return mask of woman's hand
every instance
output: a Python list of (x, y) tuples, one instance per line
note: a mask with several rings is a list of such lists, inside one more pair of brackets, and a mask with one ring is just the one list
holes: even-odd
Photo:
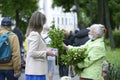
[(64, 43), (63, 42), (63, 47), (66, 49), (68, 49), (66, 44)]
[(46, 56), (55, 56), (57, 55), (53, 53), (53, 49), (51, 48), (52, 49), (48, 49), (46, 54), (48, 55)]

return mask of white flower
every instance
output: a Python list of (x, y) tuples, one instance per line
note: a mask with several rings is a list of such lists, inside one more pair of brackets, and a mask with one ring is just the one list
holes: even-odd
[(76, 58), (73, 59), (76, 60)]
[(74, 53), (77, 54), (79, 53)]

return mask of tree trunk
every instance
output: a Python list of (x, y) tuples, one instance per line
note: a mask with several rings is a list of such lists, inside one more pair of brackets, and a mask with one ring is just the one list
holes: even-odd
[(19, 27), (19, 10), (16, 10), (16, 27)]
[(80, 17), (80, 8), (78, 2), (78, 0), (74, 0), (74, 3), (76, 7), (77, 17), (78, 28), (81, 29), (82, 27), (80, 25), (80, 19), (79, 21)]
[(93, 4), (92, 0), (90, 0), (90, 25), (92, 25), (92, 10)]
[(105, 6), (105, 14), (106, 18), (105, 16), (106, 21), (106, 25), (108, 29), (108, 35), (110, 39), (110, 45), (112, 50), (116, 49), (115, 48), (115, 44), (113, 38), (111, 27), (110, 22), (110, 18), (109, 14), (110, 16), (108, 5), (108, 0), (104, 0)]
[(98, 0), (98, 23), (103, 24), (104, 24), (104, 0)]

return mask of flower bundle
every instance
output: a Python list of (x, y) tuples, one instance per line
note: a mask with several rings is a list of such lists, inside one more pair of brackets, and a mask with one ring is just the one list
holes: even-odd
[(85, 54), (86, 49), (84, 48), (85, 49), (79, 48), (71, 48), (67, 50), (67, 54), (65, 55), (61, 55), (61, 59), (63, 60), (63, 64), (68, 65), (66, 66), (73, 65), (74, 66), (74, 70), (76, 74), (80, 74), (78, 73), (83, 69), (78, 68), (77, 64), (81, 62), (83, 62), (83, 61), (87, 55), (88, 54)]
[(59, 60), (61, 55), (59, 54), (62, 53), (63, 53), (64, 47), (63, 48), (63, 43), (64, 35), (63, 34), (64, 30), (59, 28), (56, 28), (54, 24), (50, 27), (49, 33), (48, 31), (48, 36), (49, 36), (51, 40), (50, 44), (47, 45), (50, 47), (59, 49), (58, 50), (57, 60), (57, 64), (58, 64), (60, 60)]

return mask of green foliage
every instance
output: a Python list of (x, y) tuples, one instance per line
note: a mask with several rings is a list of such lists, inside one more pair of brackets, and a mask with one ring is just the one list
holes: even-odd
[(56, 48), (58, 49), (58, 53), (57, 64), (58, 64), (60, 60), (60, 56), (62, 56), (59, 54), (62, 54), (64, 49), (63, 44), (64, 35), (63, 34), (64, 30), (59, 29), (61, 28), (56, 28), (54, 24), (49, 28), (51, 28), (48, 33), (48, 37), (49, 36), (51, 40), (50, 44), (48, 44), (49, 47)]
[(24, 16), (27, 15), (25, 16), (30, 15), (32, 15), (30, 14), (34, 12), (32, 11), (35, 11), (38, 7), (37, 2), (39, 1), (37, 0), (8, 0), (10, 1), (6, 0), (0, 0), (0, 5), (1, 3), (0, 8), (0, 9), (2, 16), (9, 16), (13, 18), (15, 18), (16, 10), (19, 10), (20, 12), (20, 14), (18, 15)]
[(120, 48), (120, 42), (119, 44), (120, 40), (120, 31), (113, 31), (113, 34), (115, 45), (117, 48)]
[(114, 24), (120, 25), (120, 12), (117, 12), (113, 17)]
[(111, 64), (115, 64), (113, 65), (118, 68), (119, 66), (120, 68), (120, 57), (119, 59), (120, 55), (120, 48), (117, 48), (117, 49), (113, 51), (109, 48), (107, 48), (107, 58), (108, 62), (113, 63)]
[[(92, 1), (92, 15), (93, 13), (92, 18), (92, 23), (98, 23), (98, 19), (99, 21), (98, 16), (98, 0), (77, 0), (78, 3), (80, 8), (79, 7), (80, 15), (79, 13), (80, 17), (78, 19), (79, 22), (84, 22), (85, 26), (89, 26), (87, 25), (90, 24), (90, 20), (89, 22), (88, 19), (90, 19), (90, 1)], [(120, 24), (120, 8), (119, 10), (120, 6), (120, 0), (108, 0), (108, 2), (110, 13), (110, 22), (113, 30), (115, 27), (115, 26), (119, 26)], [(65, 10), (66, 12), (70, 12), (70, 8), (71, 9), (73, 5), (75, 5), (74, 1), (77, 1), (75, 0), (53, 0), (53, 5), (56, 6), (62, 6)], [(88, 18), (83, 20), (87, 20), (87, 22), (82, 20), (81, 17), (82, 19), (81, 13), (85, 13), (85, 18)], [(76, 11), (75, 9), (74, 11)]]
[(24, 35), (26, 32), (26, 31), (28, 24), (28, 19), (27, 22), (25, 22), (21, 20), (19, 21), (20, 25), (19, 23), (19, 27), (22, 31)]
[(63, 30), (61, 30), (58, 28), (57, 28), (53, 25), (49, 28), (51, 28), (48, 33), (48, 35), (51, 39), (52, 40), (50, 44), (48, 46), (55, 48), (58, 48), (60, 52), (61, 49), (63, 51), (64, 48), (62, 44), (63, 42), (64, 37), (63, 32)]
[[(74, 0), (53, 0), (53, 2), (52, 7), (59, 6), (60, 8), (60, 6), (64, 8), (65, 9), (65, 13), (66, 12), (70, 11), (70, 8), (73, 6)], [(62, 4), (62, 5), (61, 6), (61, 4)], [(63, 4), (64, 4), (64, 5), (63, 6)]]
[(79, 74), (82, 69), (78, 68), (77, 64), (81, 62), (83, 62), (83, 61), (87, 55), (85, 53), (86, 49), (84, 49), (80, 48), (82, 49), (72, 48), (67, 50), (67, 54), (66, 55), (62, 54), (61, 57), (61, 58), (63, 62), (63, 64), (68, 65), (66, 66), (73, 65), (74, 65), (74, 70), (76, 74)]
[(110, 12), (111, 16), (110, 14), (111, 20), (110, 18), (112, 25), (112, 27), (119, 26), (120, 24), (120, 8), (119, 10), (120, 6), (120, 0), (109, 0), (109, 6)]
[[(73, 6), (74, 4), (75, 6), (75, 1), (77, 2), (79, 6), (80, 8), (79, 7), (80, 14), (78, 15), (80, 15), (78, 19), (78, 22), (82, 24), (85, 24), (85, 26), (89, 26), (88, 25), (90, 22), (88, 20), (89, 17), (85, 14), (85, 17), (83, 17), (87, 19), (83, 19), (82, 14), (83, 13), (89, 12), (89, 7), (88, 9), (89, 5), (88, 7), (89, 1), (89, 0), (53, 0), (53, 2), (52, 6), (55, 7), (56, 6), (63, 7), (65, 12), (71, 12), (71, 10), (70, 10)], [(75, 9), (72, 11), (77, 12), (77, 10)], [(80, 3), (78, 3), (78, 2), (79, 2)], [(79, 25), (79, 27), (80, 27), (80, 26)]]
[(110, 46), (110, 42), (109, 39), (105, 39), (105, 44), (106, 46)]
[(70, 65), (76, 64), (75, 65), (78, 63), (82, 62), (86, 56), (84, 53), (86, 50), (84, 49), (76, 49), (72, 48), (67, 50), (67, 55), (62, 54), (61, 59), (63, 59), (63, 62), (64, 64), (69, 66)]
[(19, 27), (24, 31), (26, 31), (26, 27), (28, 26), (26, 26), (28, 23), (28, 21), (32, 13), (38, 9), (38, 1), (40, 0), (0, 0), (0, 15), (1, 13), (3, 17), (8, 16), (15, 20), (16, 18), (16, 12), (18, 12), (19, 16), (18, 14), (19, 20), (19, 26), (17, 27)]

